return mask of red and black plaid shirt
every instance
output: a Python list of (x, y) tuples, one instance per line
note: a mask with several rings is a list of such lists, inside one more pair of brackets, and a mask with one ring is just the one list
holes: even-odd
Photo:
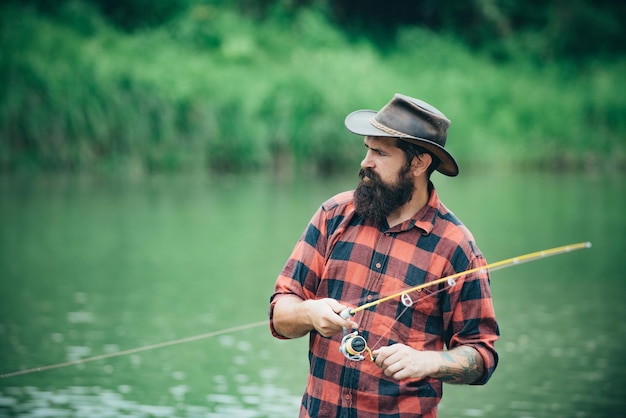
[[(469, 231), (440, 201), (432, 183), (429, 201), (413, 218), (393, 227), (374, 225), (354, 213), (353, 192), (344, 192), (325, 202), (313, 217), (278, 278), (270, 303), (270, 327), (274, 337), (285, 338), (276, 332), (272, 321), (274, 304), (283, 295), (295, 295), (303, 299), (333, 298), (347, 305), (356, 306), (431, 281), (487, 264)], [(353, 318), (359, 325), (359, 332), (367, 341), (372, 350), (396, 343), (403, 343), (419, 350), (439, 350), (465, 345), (475, 348), (484, 359), (485, 373), (475, 384), (485, 384), (496, 368), (498, 358), (494, 346), (499, 334), (490, 292), (488, 271), (483, 271), (456, 279), (456, 284), (448, 283), (437, 285), (409, 294), (410, 300), (391, 300), (359, 313)], [(327, 339), (313, 330), (310, 334), (310, 372), (301, 410), (300, 417), (435, 417), (442, 394), (442, 381), (430, 378), (421, 380), (409, 379), (398, 381), (388, 378), (370, 360), (350, 361), (339, 352), (342, 334)]]

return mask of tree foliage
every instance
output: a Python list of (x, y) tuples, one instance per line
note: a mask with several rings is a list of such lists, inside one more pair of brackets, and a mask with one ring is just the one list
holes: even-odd
[[(515, 32), (511, 9), (497, 29), (483, 23), (485, 14), (476, 13), (475, 3), (448, 2), (445, 12), (434, 3), (430, 14), (419, 15), (429, 24), (414, 24), (408, 2), (374, 21), (375, 4), (364, 1), (361, 8), (348, 16), (345, 2), (252, 0), (224, 1), (169, 0), (159, 3), (128, 1), (124, 5), (98, 0), (63, 0), (54, 5), (41, 0), (0, 5), (0, 73), (7, 87), (0, 96), (0, 172), (32, 167), (54, 170), (126, 170), (134, 172), (209, 168), (221, 171), (269, 168), (281, 173), (292, 168), (329, 173), (353, 165), (358, 156), (337, 118), (359, 107), (381, 107), (395, 91), (415, 95), (440, 107), (453, 121), (453, 153), (467, 165), (515, 164), (566, 167), (626, 166), (624, 74), (626, 59), (609, 41), (603, 43), (611, 58), (593, 56), (584, 43), (566, 59), (564, 47), (554, 44), (550, 53), (536, 28), (549, 11), (536, 9), (535, 20), (526, 18), (527, 32)], [(476, 50), (512, 57), (511, 63), (495, 62)], [(546, 62), (518, 47), (527, 43), (527, 48), (558, 59)], [(451, 22), (463, 13), (467, 17), (458, 28)], [(480, 44), (492, 32), (500, 36)], [(609, 30), (592, 35), (601, 39)]]
[[(188, 8), (199, 5), (206, 5), (216, 8), (232, 8), (261, 21), (269, 17), (279, 15), (288, 19), (303, 8), (314, 8), (324, 11), (327, 17), (353, 35), (367, 36), (383, 47), (402, 27), (419, 26), (458, 37), (469, 45), (489, 52), (496, 58), (506, 59), (516, 54), (532, 54), (539, 60), (568, 58), (576, 59), (626, 53), (626, 34), (624, 28), (626, 17), (626, 2), (619, 0), (450, 0), (443, 2), (435, 0), (281, 0), (83, 0), (93, 4), (117, 26), (129, 32), (163, 24)], [(54, 12), (60, 3), (47, 0), (12, 0), (17, 3), (34, 5), (43, 11)]]
[(384, 2), (372, 0), (339, 0), (331, 2), (335, 18), (341, 23), (349, 26), (355, 23), (362, 28), (394, 29), (403, 25), (417, 25), (455, 34), (474, 46), (490, 47), (494, 44), (502, 44), (517, 37), (521, 41), (532, 42), (531, 35), (538, 44), (536, 52), (546, 56), (572, 56), (625, 51), (623, 23), (626, 17), (626, 3), (622, 1), (602, 0), (450, 0), (443, 2), (436, 0), (407, 1), (401, 0), (391, 0)]

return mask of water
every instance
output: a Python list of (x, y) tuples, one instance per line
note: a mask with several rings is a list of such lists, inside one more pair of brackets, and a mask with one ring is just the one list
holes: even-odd
[[(353, 187), (355, 178), (307, 179), (281, 182), (260, 178), (158, 177), (147, 179), (41, 177), (0, 179), (0, 373), (65, 362), (211, 332), (265, 319), (275, 277), (314, 210), (333, 193)], [(621, 417), (626, 409), (625, 308), (626, 181), (621, 175), (552, 175), (537, 173), (466, 173), (457, 179), (434, 178), (443, 201), (470, 227), (489, 262), (580, 241), (592, 241), (592, 248), (494, 272), (491, 285), (503, 336), (497, 346), (502, 361), (491, 381), (483, 387), (445, 385), (441, 417)], [(205, 339), (47, 371), (0, 379), (0, 417), (295, 417), (307, 375), (306, 340), (280, 341), (273, 339), (265, 325)]]

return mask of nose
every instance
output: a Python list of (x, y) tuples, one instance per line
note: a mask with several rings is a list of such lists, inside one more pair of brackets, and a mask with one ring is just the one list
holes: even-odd
[(374, 166), (373, 158), (371, 158), (372, 156), (372, 152), (371, 150), (367, 150), (367, 151), (364, 158), (361, 162), (360, 166), (362, 167), (360, 168), (373, 168)]

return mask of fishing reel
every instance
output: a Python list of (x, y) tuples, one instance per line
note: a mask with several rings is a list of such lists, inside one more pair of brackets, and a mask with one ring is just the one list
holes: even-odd
[(339, 350), (347, 359), (355, 361), (363, 361), (366, 357), (362, 354), (367, 351), (371, 360), (374, 361), (374, 358), (370, 349), (367, 345), (367, 343), (364, 337), (358, 334), (358, 331), (354, 331), (354, 332), (344, 335)]
[[(347, 328), (344, 327), (343, 330), (344, 336), (343, 336), (339, 350), (347, 359), (355, 361), (361, 361), (366, 358), (363, 353), (367, 352), (371, 360), (374, 361), (374, 357), (370, 348), (368, 347), (367, 342), (364, 337), (358, 334), (358, 331), (354, 331), (348, 334)], [(349, 319), (352, 315), (349, 308), (340, 313), (340, 316), (345, 319)]]

